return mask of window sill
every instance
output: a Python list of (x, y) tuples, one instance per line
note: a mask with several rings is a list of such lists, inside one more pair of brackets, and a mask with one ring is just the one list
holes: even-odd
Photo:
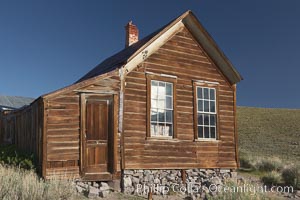
[(158, 136), (154, 137), (156, 136), (152, 136), (150, 137), (146, 137), (146, 140), (151, 141), (166, 141), (173, 142), (177, 142), (180, 141), (176, 138), (174, 138), (170, 136), (160, 136), (156, 137)]
[(194, 142), (213, 142), (217, 143), (221, 141), (217, 139), (195, 139)]

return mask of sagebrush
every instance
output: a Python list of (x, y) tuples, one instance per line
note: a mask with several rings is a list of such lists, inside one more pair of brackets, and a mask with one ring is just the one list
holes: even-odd
[(0, 146), (0, 164), (5, 164), (14, 166), (26, 169), (34, 169), (35, 167), (35, 158), (33, 154), (31, 154), (17, 150), (18, 149), (14, 146), (16, 145), (7, 145), (5, 146)]
[(33, 170), (25, 170), (20, 168), (0, 165), (0, 199), (7, 200), (11, 200), (15, 199), (22, 200), (53, 200), (62, 199), (66, 200), (71, 199), (81, 199), (85, 197), (79, 197), (76, 191), (72, 181), (55, 179), (45, 181), (37, 176)]

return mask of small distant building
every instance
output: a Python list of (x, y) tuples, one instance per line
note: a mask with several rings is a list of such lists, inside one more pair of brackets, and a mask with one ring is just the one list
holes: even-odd
[(0, 95), (0, 111), (9, 110), (13, 110), (18, 109), (24, 106), (28, 105), (34, 101), (34, 99), (29, 97), (11, 96)]
[[(12, 112), (16, 110), (19, 110), (31, 104), (34, 100), (33, 98), (28, 97), (12, 96), (0, 95), (0, 114), (4, 114)], [(8, 125), (4, 128), (0, 129), (0, 133), (1, 131), (3, 134), (1, 138), (0, 136), (0, 143), (6, 144), (10, 144), (14, 142), (13, 139), (12, 135), (13, 129), (13, 125), (15, 121), (13, 118), (9, 117), (8, 118), (2, 119), (0, 121), (0, 127), (2, 127), (2, 124), (6, 124)]]

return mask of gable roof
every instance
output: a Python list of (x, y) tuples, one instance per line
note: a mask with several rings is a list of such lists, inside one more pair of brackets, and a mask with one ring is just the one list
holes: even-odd
[(34, 101), (34, 99), (32, 98), (27, 97), (11, 96), (0, 95), (0, 110), (4, 110), (9, 109), (9, 110), (18, 109), (24, 106), (28, 105)]
[[(196, 17), (191, 11), (188, 11), (183, 14), (166, 25), (134, 44), (124, 49), (112, 56), (108, 58), (101, 63), (90, 71), (76, 82), (77, 83), (100, 75), (120, 68), (122, 67), (126, 68), (129, 64), (131, 62), (137, 63), (142, 61), (145, 58), (138, 58), (139, 54), (144, 51), (151, 52), (146, 56), (149, 56), (155, 49), (150, 50), (154, 42), (161, 43), (161, 44), (156, 45), (156, 49), (163, 44), (167, 40), (162, 39), (158, 42), (159, 39), (165, 35), (172, 35), (173, 32), (177, 30), (175, 26), (181, 27), (184, 26), (188, 28), (197, 41), (204, 49), (221, 71), (227, 78), (232, 85), (242, 80), (241, 76), (234, 67), (209, 34), (204, 28)], [(133, 66), (135, 67), (136, 65), (131, 65), (131, 67), (127, 68), (127, 71), (131, 71)], [(136, 60), (135, 62), (132, 60)]]

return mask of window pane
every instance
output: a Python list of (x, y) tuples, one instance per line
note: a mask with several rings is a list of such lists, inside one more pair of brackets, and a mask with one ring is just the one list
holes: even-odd
[(205, 114), (204, 117), (204, 125), (209, 125), (209, 115)]
[(198, 114), (198, 125), (203, 125), (203, 114)]
[(209, 112), (209, 101), (204, 101), (204, 112)]
[(158, 86), (158, 82), (154, 80), (152, 80), (151, 83), (152, 86)]
[(172, 109), (173, 108), (172, 105), (172, 97), (166, 97), (166, 108), (168, 109)]
[(203, 127), (202, 126), (198, 126), (198, 138), (203, 138)]
[(209, 138), (209, 127), (204, 127), (204, 136), (205, 138)]
[(165, 132), (165, 136), (172, 136), (173, 134), (173, 128), (172, 124), (166, 124)]
[(157, 134), (155, 135), (162, 136), (164, 135), (165, 125), (164, 123), (159, 123), (158, 126)]
[(157, 107), (163, 109), (165, 109), (165, 99), (163, 98), (159, 99), (158, 98), (158, 103)]
[(198, 100), (198, 110), (199, 112), (203, 112), (203, 100)]
[(173, 122), (172, 119), (173, 111), (169, 110), (167, 111), (166, 112), (166, 122), (172, 123)]
[(199, 99), (203, 99), (202, 87), (201, 89), (201, 87), (197, 87), (197, 98)]
[(168, 95), (172, 96), (172, 84), (170, 83), (166, 83), (166, 95)]
[(158, 112), (159, 119), (157, 120), (160, 122), (165, 122), (165, 110), (158, 110), (159, 114)]
[(210, 101), (210, 112), (213, 112), (214, 114), (215, 110), (215, 101)]
[(157, 124), (155, 123), (151, 123), (151, 135), (156, 135), (157, 131)]
[(210, 100), (215, 100), (215, 89), (210, 89)]
[(151, 99), (151, 108), (157, 108), (157, 99)]
[(159, 82), (158, 94), (161, 98), (161, 96), (165, 96), (166, 91), (165, 93), (165, 86), (166, 88), (165, 84), (167, 83), (163, 82)]
[(211, 138), (216, 138), (216, 128), (215, 127), (211, 127), (210, 130), (211, 134)]
[(157, 109), (152, 109), (151, 112), (151, 121), (153, 122), (154, 121), (155, 122), (159, 120), (157, 120), (158, 114), (157, 113)]
[(158, 89), (158, 82), (156, 81), (151, 81), (151, 98), (156, 99), (157, 99)]
[(216, 122), (215, 115), (210, 115), (210, 124), (211, 126), (215, 126), (216, 124)]
[(204, 95), (204, 99), (209, 99), (209, 92), (208, 94), (209, 90), (208, 88), (203, 88)]

